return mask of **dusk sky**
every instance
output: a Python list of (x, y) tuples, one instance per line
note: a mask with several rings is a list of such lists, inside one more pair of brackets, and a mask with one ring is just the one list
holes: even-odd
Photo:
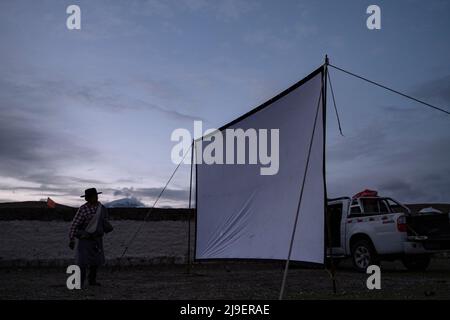
[[(301, 79), (322, 64), (325, 54), (330, 55), (331, 63), (450, 111), (450, 2), (445, 0), (423, 1), (311, 1), (225, 0), (33, 1), (1, 0), (0, 8), (0, 202), (46, 199), (50, 197), (59, 203), (77, 206), (84, 202), (79, 197), (87, 187), (96, 187), (105, 194), (99, 199), (104, 202), (126, 197), (135, 197), (150, 207), (175, 167), (171, 160), (171, 132), (177, 128), (193, 129), (193, 120), (204, 120), (204, 129), (219, 127), (259, 105)], [(349, 196), (368, 187), (407, 203), (432, 202), (450, 202), (450, 116), (358, 80), (331, 68), (330, 70), (344, 135), (340, 137), (331, 99), (328, 103), (327, 136), (327, 189), (329, 197)], [(188, 198), (189, 165), (183, 165), (176, 175), (159, 206), (185, 206)], [(81, 30), (67, 30), (66, 7), (75, 3), (81, 7)], [(381, 30), (368, 30), (366, 8), (373, 3), (381, 7)]]

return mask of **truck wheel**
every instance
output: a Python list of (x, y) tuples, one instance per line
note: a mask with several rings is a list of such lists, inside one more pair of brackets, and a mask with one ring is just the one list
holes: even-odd
[(362, 239), (357, 241), (353, 244), (351, 249), (353, 266), (357, 271), (362, 272), (366, 272), (367, 268), (371, 265), (379, 265), (379, 260), (376, 252), (371, 243), (367, 240)]
[(432, 258), (428, 255), (422, 255), (418, 256), (410, 255), (411, 256), (406, 256), (402, 258), (402, 262), (405, 267), (410, 271), (425, 271), (428, 267)]

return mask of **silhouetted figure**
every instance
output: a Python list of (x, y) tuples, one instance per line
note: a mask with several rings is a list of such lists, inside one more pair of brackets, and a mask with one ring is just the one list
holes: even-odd
[(87, 202), (80, 207), (75, 216), (72, 222), (69, 235), (70, 240), (69, 247), (74, 250), (75, 244), (75, 239), (78, 239), (76, 251), (76, 264), (80, 267), (81, 273), (81, 282), (84, 286), (87, 271), (89, 271), (88, 278), (89, 285), (97, 286), (100, 285), (96, 280), (98, 267), (104, 264), (105, 258), (103, 248), (103, 234), (112, 231), (112, 227), (108, 221), (108, 210), (98, 200), (98, 194), (102, 194), (94, 188), (85, 189), (85, 194), (80, 196), (85, 198)]

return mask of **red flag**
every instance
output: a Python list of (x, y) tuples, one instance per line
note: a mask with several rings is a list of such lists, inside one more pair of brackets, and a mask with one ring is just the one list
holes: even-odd
[(54, 208), (52, 209), (56, 208), (56, 202), (55, 202), (51, 199), (48, 197), (47, 200), (47, 208)]

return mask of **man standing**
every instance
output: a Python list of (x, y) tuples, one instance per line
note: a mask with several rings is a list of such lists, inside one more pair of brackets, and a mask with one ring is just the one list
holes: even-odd
[(109, 232), (110, 225), (107, 221), (108, 215), (107, 210), (98, 200), (98, 195), (103, 192), (97, 192), (96, 188), (85, 189), (85, 194), (80, 197), (86, 198), (86, 203), (81, 206), (77, 212), (72, 222), (69, 234), (69, 248), (74, 250), (76, 237), (78, 240), (76, 251), (76, 264), (80, 267), (81, 275), (81, 282), (83, 286), (86, 278), (86, 272), (89, 271), (88, 280), (89, 285), (96, 286), (100, 285), (96, 280), (98, 267), (104, 264), (105, 258), (103, 248), (103, 236), (105, 232)]

